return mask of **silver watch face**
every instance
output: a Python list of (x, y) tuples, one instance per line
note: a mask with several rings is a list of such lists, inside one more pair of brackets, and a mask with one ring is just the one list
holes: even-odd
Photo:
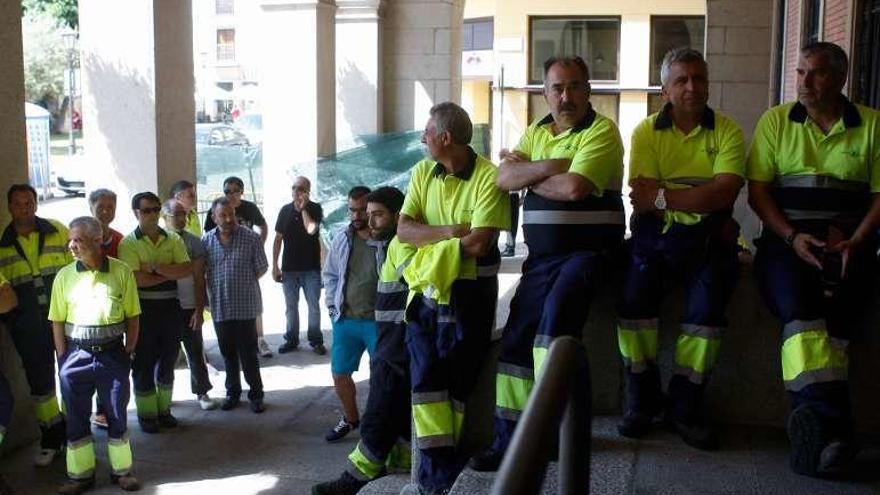
[(665, 195), (663, 189), (660, 189), (655, 199), (654, 204), (655, 208), (659, 210), (665, 210), (667, 205)]

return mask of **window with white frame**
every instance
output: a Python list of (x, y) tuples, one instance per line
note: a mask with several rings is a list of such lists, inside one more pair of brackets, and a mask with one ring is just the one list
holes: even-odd
[(823, 0), (804, 0), (802, 4), (802, 45), (804, 45), (820, 41), (822, 40), (823, 18), (824, 3)]
[(462, 51), (493, 50), (494, 23), (492, 18), (480, 18), (478, 19), (465, 19), (463, 24), (462, 33)]
[(591, 81), (618, 81), (619, 75), (620, 17), (529, 17), (529, 84), (539, 84), (543, 83), (543, 63), (552, 56), (566, 56), (577, 55), (585, 60), (590, 70)]
[(217, 29), (217, 41), (216, 45), (217, 57), (217, 61), (222, 61), (227, 62), (235, 60), (235, 29)]
[(655, 86), (660, 86), (660, 70), (664, 56), (670, 49), (682, 47), (690, 47), (703, 53), (705, 42), (705, 16), (651, 16), (650, 50), (651, 55), (650, 64), (650, 85)]
[(218, 15), (234, 15), (234, 0), (215, 0), (215, 13)]

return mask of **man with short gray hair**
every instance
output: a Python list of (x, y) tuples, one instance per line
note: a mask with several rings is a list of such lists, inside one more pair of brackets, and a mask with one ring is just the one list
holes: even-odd
[(212, 386), (209, 379), (205, 358), (202, 333), (203, 313), (206, 304), (205, 297), (205, 251), (200, 238), (186, 230), (188, 214), (186, 207), (180, 200), (168, 199), (162, 206), (162, 216), (166, 228), (178, 234), (183, 242), (192, 264), (192, 275), (177, 280), (178, 296), (183, 324), (181, 337), (191, 375), (191, 390), (203, 410), (213, 410), (219, 405), (207, 395)]
[(124, 235), (109, 226), (115, 218), (117, 199), (117, 195), (112, 190), (101, 188), (95, 190), (90, 193), (88, 200), (92, 216), (100, 222), (102, 229), (102, 242), (101, 246), (103, 251), (107, 256), (118, 257), (118, 246)]
[(478, 155), (469, 145), (472, 135), (471, 121), (466, 111), (454, 103), (446, 102), (432, 106), (422, 139), (429, 157), (414, 165), (398, 224), (398, 237), (401, 242), (418, 247), (418, 251), (402, 273), (410, 291), (406, 313), (406, 342), (411, 358), (412, 415), (421, 456), (418, 471), (418, 484), (423, 493), (443, 493), (450, 488), (463, 467), (457, 449), (465, 414), (465, 405), (473, 389), (474, 379), (485, 360), (495, 320), (500, 254), (497, 244), (499, 230), (509, 229), (508, 199), (496, 185), (498, 169), (488, 160)]
[(755, 273), (770, 310), (782, 321), (782, 375), (792, 408), (787, 427), (791, 443), (790, 466), (796, 473), (811, 476), (846, 476), (857, 451), (848, 386), (848, 342), (870, 302), (876, 280), (876, 234), (880, 221), (880, 112), (852, 103), (842, 93), (847, 77), (847, 56), (840, 46), (821, 41), (803, 47), (797, 65), (798, 100), (771, 108), (758, 120), (748, 157), (749, 202), (764, 224), (762, 235), (756, 242)]
[[(102, 235), (101, 250), (107, 256), (118, 258), (118, 247), (123, 237), (122, 233), (110, 227), (115, 217), (117, 202), (117, 195), (109, 189), (99, 188), (90, 193), (88, 200), (92, 216), (99, 221), (102, 228)], [(96, 402), (95, 413), (92, 420), (93, 424), (100, 428), (106, 429), (108, 425), (105, 409), (100, 396), (96, 396)]]
[(105, 255), (101, 250), (102, 226), (93, 217), (79, 217), (70, 222), (69, 247), (76, 261), (61, 269), (54, 280), (48, 318), (52, 322), (53, 336), (59, 367), (59, 379), (67, 417), (67, 482), (59, 488), (58, 493), (73, 495), (83, 493), (94, 486), (96, 457), (89, 421), (92, 395), (96, 392), (107, 407), (108, 425), (108, 457), (112, 468), (111, 481), (127, 491), (140, 490), (140, 483), (132, 474), (132, 455), (127, 428), (127, 408), (130, 396), (130, 373), (131, 357), (139, 337), (141, 308), (134, 274), (126, 263)]
[(625, 367), (627, 390), (624, 419), (618, 430), (622, 436), (640, 438), (651, 430), (654, 418), (664, 411), (657, 357), (660, 306), (668, 290), (663, 280), (677, 279), (685, 283), (687, 304), (676, 345), (674, 371), (668, 389), (665, 418), (686, 443), (699, 449), (714, 449), (718, 442), (699, 412), (702, 396), (720, 349), (722, 335), (727, 323), (724, 312), (737, 280), (737, 240), (739, 227), (731, 216), (734, 202), (743, 183), (744, 169), (744, 147), (742, 130), (734, 121), (708, 107), (708, 67), (700, 52), (687, 47), (671, 49), (664, 58), (661, 69), (662, 93), (668, 101), (661, 111), (646, 118), (634, 129), (630, 151), (630, 196), (634, 212), (631, 222), (632, 246), (622, 298), (619, 306), (618, 341)]

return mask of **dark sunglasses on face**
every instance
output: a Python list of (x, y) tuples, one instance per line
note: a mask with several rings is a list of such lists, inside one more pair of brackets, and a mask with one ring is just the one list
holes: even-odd
[(161, 209), (161, 207), (158, 206), (154, 207), (141, 208), (140, 211), (143, 214), (152, 214), (159, 213)]
[(242, 190), (226, 189), (222, 192), (224, 192), (224, 195), (235, 195), (242, 194)]

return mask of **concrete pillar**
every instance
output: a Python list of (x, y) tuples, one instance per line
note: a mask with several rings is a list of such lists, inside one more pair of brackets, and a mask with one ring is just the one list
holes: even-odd
[[(0, 45), (3, 49), (4, 70), (0, 72), (0, 154), (0, 190), (4, 194), (0, 210), (0, 228), (4, 228), (10, 220), (4, 193), (10, 185), (28, 181), (28, 163), (24, 104), (25, 98), (23, 68), (21, 15), (21, 2), (0, 2)], [(7, 435), (2, 444), (2, 454), (32, 442), (39, 435), (28, 388), (20, 360), (7, 331), (0, 327), (0, 370), (9, 382), (15, 399), (15, 408), (12, 420), (7, 429)]]
[(99, 0), (80, 0), (79, 9), (83, 88), (84, 164), (89, 167), (88, 188), (109, 187), (119, 194), (119, 221), (133, 221), (133, 217), (124, 213), (129, 199), (134, 193), (147, 190), (156, 192), (163, 198), (173, 182), (183, 179), (195, 182), (194, 107), (194, 85), (192, 47), (192, 20), (191, 3), (177, 0), (125, 0), (110, 2)]
[[(758, 118), (767, 108), (770, 100), (769, 93), (771, 72), (771, 24), (773, 17), (773, 0), (708, 0), (706, 25), (707, 29), (707, 59), (710, 69), (710, 105), (737, 121), (742, 127), (748, 144)], [(747, 195), (744, 187), (735, 206), (734, 217), (740, 222), (744, 237), (751, 242), (760, 232), (760, 222), (747, 205)]]
[[(0, 188), (4, 194), (12, 183), (26, 182), (28, 178), (28, 165), (24, 103), (25, 99), (23, 67), (21, 13), (21, 2), (1, 2), (0, 7), (0, 44), (3, 48), (3, 69), (0, 73), (0, 130), (0, 152), (4, 158), (0, 162)], [(5, 226), (10, 219), (6, 208), (0, 208), (0, 225)]]
[(317, 192), (315, 158), (335, 152), (336, 93), (335, 86), (335, 17), (336, 5), (333, 0), (262, 0), (262, 39), (261, 82), (264, 132), (263, 159), (264, 210), (270, 218), (276, 215), (281, 206), (291, 201), (290, 189), (294, 176), (303, 175), (312, 179), (312, 196)]
[(382, 99), (381, 46), (382, 0), (338, 0), (336, 16), (336, 144), (338, 149), (347, 149), (358, 135), (379, 133), (382, 127)]
[(428, 116), (428, 111), (433, 104), (445, 101), (459, 101), (461, 92), (461, 33), (464, 0), (396, 0), (388, 5), (385, 17), (383, 46), (385, 83), (384, 88), (385, 103), (384, 130), (390, 132), (423, 128)]

